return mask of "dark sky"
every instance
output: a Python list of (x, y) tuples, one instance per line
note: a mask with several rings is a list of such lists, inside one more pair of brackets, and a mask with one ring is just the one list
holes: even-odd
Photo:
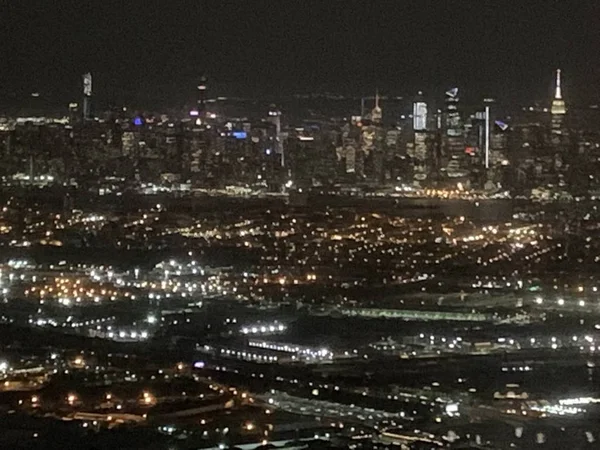
[(0, 100), (14, 100), (35, 90), (53, 101), (64, 102), (77, 98), (83, 71), (93, 72), (96, 96), (101, 102), (177, 105), (192, 97), (200, 73), (208, 73), (214, 94), (256, 96), (269, 93), (319, 91), (364, 94), (378, 86), (385, 93), (408, 96), (418, 89), (436, 92), (455, 85), (474, 96), (490, 95), (527, 100), (545, 97), (550, 90), (553, 70), (560, 66), (564, 72), (565, 90), (574, 100), (590, 102), (600, 101), (600, 0), (447, 0), (343, 0), (214, 0), (110, 1), (88, 0), (0, 1)]

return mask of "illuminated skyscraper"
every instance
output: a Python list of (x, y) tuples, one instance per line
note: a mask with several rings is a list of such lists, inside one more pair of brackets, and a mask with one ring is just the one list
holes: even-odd
[(566, 113), (566, 106), (562, 96), (561, 81), (561, 71), (559, 68), (556, 72), (555, 91), (554, 99), (553, 99), (551, 107), (552, 123), (552, 129), (553, 133), (561, 134), (563, 126), (564, 116)]
[(203, 75), (200, 80), (200, 82), (197, 88), (198, 89), (197, 106), (198, 115), (201, 120), (204, 120), (205, 116), (206, 102), (207, 78)]
[(458, 110), (459, 97), (458, 94), (458, 88), (453, 88), (446, 92), (446, 109), (445, 113), (446, 125), (446, 135), (451, 137), (462, 136), (462, 126), (460, 114)]
[(415, 179), (421, 181), (425, 180), (429, 172), (430, 154), (428, 146), (429, 140), (427, 133), (427, 105), (423, 99), (422, 92), (419, 92), (413, 104), (413, 122), (414, 140), (412, 152), (412, 156), (414, 164)]
[(92, 120), (91, 113), (91, 109), (92, 87), (92, 77), (90, 72), (83, 75), (83, 120)]
[(465, 153), (465, 138), (464, 127), (459, 108), (459, 92), (458, 88), (452, 88), (446, 92), (444, 116), (443, 127), (445, 132), (443, 138), (443, 155), (447, 162), (447, 176), (454, 177), (464, 176), (469, 163), (469, 159)]
[(382, 109), (380, 105), (380, 98), (379, 93), (377, 90), (374, 98), (375, 103), (370, 115), (371, 124), (361, 127), (360, 150), (356, 156), (355, 163), (356, 173), (364, 176), (373, 182), (379, 183), (383, 181), (384, 177), (384, 147), (383, 142), (385, 135), (382, 125)]
[(566, 114), (566, 108), (565, 103), (562, 97), (561, 80), (561, 71), (559, 68), (556, 72), (555, 91), (555, 95), (553, 100), (551, 109), (551, 113), (555, 115), (562, 115)]
[(422, 96), (422, 92), (419, 92), (418, 96), (413, 105), (413, 127), (414, 131), (425, 131), (427, 127), (427, 104), (423, 100)]
[[(491, 97), (484, 99), (484, 107), (482, 111), (478, 111), (473, 118), (472, 125), (478, 136), (476, 145), (477, 153), (480, 155), (482, 163), (485, 169), (489, 169), (497, 162), (498, 154), (495, 150), (502, 145), (492, 145), (492, 138), (494, 135), (494, 121), (492, 115), (492, 107), (495, 102)], [(505, 131), (508, 126), (501, 121), (497, 121), (498, 130)], [(495, 138), (493, 143), (498, 144), (499, 139)]]
[(428, 170), (428, 164), (430, 159), (428, 141), (429, 141), (427, 131), (415, 131), (414, 136), (414, 152), (413, 154), (415, 174), (421, 174), (415, 179), (423, 180), (426, 178)]
[(382, 110), (379, 103), (379, 95), (378, 91), (376, 91), (375, 100), (375, 105), (371, 113), (371, 119), (374, 124), (377, 124), (381, 123), (382, 119)]
[(273, 144), (272, 146), (275, 153), (281, 155), (281, 166), (285, 167), (286, 162), (285, 160), (284, 149), (282, 141), (281, 130), (281, 112), (277, 109), (275, 105), (271, 105), (268, 114), (268, 119), (274, 126), (274, 134), (271, 139), (272, 139)]
[(485, 108), (484, 125), (484, 165), (487, 170), (490, 166), (490, 106), (486, 104)]

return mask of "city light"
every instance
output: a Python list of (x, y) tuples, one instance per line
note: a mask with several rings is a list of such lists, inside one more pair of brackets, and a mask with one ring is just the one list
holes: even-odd
[(66, 399), (69, 406), (74, 406), (77, 401), (78, 403), (78, 398), (76, 394), (72, 393), (67, 395)]
[(156, 404), (156, 399), (153, 394), (147, 391), (143, 391), (142, 396), (141, 403), (146, 406), (151, 406), (155, 404)]

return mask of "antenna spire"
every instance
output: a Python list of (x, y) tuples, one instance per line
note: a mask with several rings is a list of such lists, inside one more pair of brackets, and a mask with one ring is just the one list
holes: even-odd
[(561, 70), (557, 68), (556, 75), (556, 82), (555, 99), (560, 100), (562, 99), (561, 82)]

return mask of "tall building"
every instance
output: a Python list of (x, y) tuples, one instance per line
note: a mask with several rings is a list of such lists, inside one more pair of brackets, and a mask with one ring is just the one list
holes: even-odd
[(466, 169), (469, 162), (465, 154), (465, 141), (464, 128), (459, 109), (459, 92), (458, 88), (452, 88), (446, 92), (444, 116), (443, 126), (444, 130), (443, 143), (443, 155), (446, 161), (446, 174), (452, 178), (466, 175)]
[(92, 119), (91, 112), (92, 87), (92, 77), (90, 72), (83, 75), (83, 119), (86, 121)]
[(268, 121), (274, 125), (274, 132), (271, 138), (273, 144), (272, 149), (276, 154), (281, 155), (281, 167), (286, 167), (284, 148), (282, 140), (281, 125), (281, 112), (275, 105), (271, 105), (268, 114)]
[(207, 80), (206, 76), (203, 75), (200, 80), (200, 82), (197, 88), (198, 89), (197, 106), (198, 117), (204, 122), (206, 110), (206, 100)]
[(414, 139), (411, 151), (411, 155), (414, 165), (414, 177), (418, 182), (423, 181), (427, 178), (429, 170), (430, 161), (429, 142), (429, 137), (427, 133), (427, 105), (423, 99), (423, 95), (420, 91), (413, 104), (413, 125)]
[(417, 97), (413, 104), (413, 128), (415, 132), (420, 131), (425, 131), (427, 128), (427, 104), (422, 98), (423, 93), (419, 92)]
[(352, 180), (356, 172), (356, 158), (358, 146), (358, 139), (359, 131), (358, 127), (347, 123), (342, 127), (341, 132), (340, 144), (336, 149), (337, 160), (341, 163), (341, 178), (347, 181)]
[(69, 120), (71, 124), (74, 124), (80, 121), (81, 117), (81, 114), (79, 110), (79, 104), (75, 102), (71, 102), (70, 104), (69, 102)]
[[(499, 120), (495, 120), (495, 100), (491, 98), (486, 98), (482, 109), (478, 111), (472, 116), (470, 125), (471, 131), (467, 138), (465, 153), (473, 157), (471, 161), (473, 166), (482, 166), (486, 171), (486, 176), (488, 180), (493, 176), (494, 169), (505, 160), (505, 156), (503, 152), (506, 148), (506, 136), (505, 132), (508, 128), (507, 124)], [(474, 169), (479, 170), (479, 168), (473, 167)]]
[(491, 132), (491, 108), (490, 104), (493, 102), (491, 99), (487, 99), (484, 109), (480, 114), (481, 121), (480, 126), (480, 141), (478, 146), (481, 151), (482, 158), (485, 169), (490, 169), (490, 154)]
[(312, 133), (308, 133), (304, 130), (296, 129), (294, 133), (286, 140), (288, 152), (286, 167), (290, 170), (292, 183), (297, 188), (306, 188), (312, 186), (314, 175), (321, 158), (323, 149), (322, 135), (318, 135), (318, 140), (316, 140)]
[(415, 131), (414, 136), (414, 148), (413, 153), (414, 165), (415, 179), (422, 181), (426, 179), (428, 174), (429, 169), (428, 166), (430, 162), (429, 141), (428, 135), (426, 131)]
[(462, 125), (460, 113), (458, 109), (459, 98), (458, 93), (458, 88), (453, 88), (446, 92), (445, 104), (446, 108), (445, 115), (446, 135), (450, 137), (462, 136)]
[(555, 91), (554, 99), (553, 99), (551, 107), (552, 125), (552, 129), (553, 133), (561, 134), (562, 132), (564, 117), (566, 113), (566, 106), (562, 96), (561, 79), (561, 71), (559, 68), (556, 72)]
[(371, 116), (371, 121), (375, 124), (380, 124), (382, 120), (382, 109), (380, 106), (379, 101), (380, 99), (378, 91), (376, 91), (374, 108), (372, 109)]
[(378, 184), (384, 182), (384, 142), (385, 134), (382, 125), (382, 109), (380, 105), (380, 97), (378, 91), (376, 91), (375, 99), (375, 103), (370, 116), (371, 124), (362, 127), (360, 147), (362, 151), (357, 155), (356, 166), (357, 172), (367, 180)]

